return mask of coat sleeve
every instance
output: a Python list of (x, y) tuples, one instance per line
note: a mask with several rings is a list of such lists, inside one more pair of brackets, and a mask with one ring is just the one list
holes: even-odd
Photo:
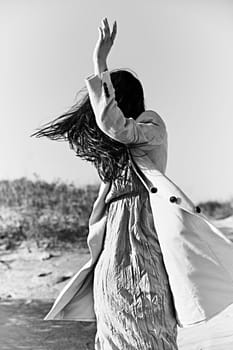
[(115, 91), (112, 84), (109, 71), (108, 70), (101, 73), (101, 76), (96, 75), (92, 75), (86, 78), (85, 80), (90, 100), (96, 119), (98, 127), (108, 136), (115, 140), (125, 144), (145, 144), (157, 145), (163, 143), (164, 138), (166, 131), (165, 125), (161, 117), (155, 111), (147, 111), (143, 112), (143, 118), (140, 118), (141, 114), (135, 121), (133, 118), (126, 118), (115, 100)]

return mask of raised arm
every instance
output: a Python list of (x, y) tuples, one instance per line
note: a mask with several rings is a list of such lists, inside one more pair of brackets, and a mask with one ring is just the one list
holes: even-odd
[(122, 143), (129, 144), (145, 144), (149, 143), (153, 145), (161, 144), (165, 138), (166, 130), (165, 124), (158, 114), (152, 111), (146, 111), (135, 120), (132, 118), (127, 118), (118, 106), (115, 97), (115, 91), (111, 81), (110, 74), (107, 67), (107, 57), (113, 44), (116, 34), (116, 22), (114, 23), (112, 33), (111, 35), (107, 19), (103, 19), (102, 24), (103, 28), (99, 28), (100, 34), (94, 52), (93, 57), (95, 74), (88, 77), (85, 80), (93, 110), (95, 114), (97, 124), (103, 132), (112, 138)]

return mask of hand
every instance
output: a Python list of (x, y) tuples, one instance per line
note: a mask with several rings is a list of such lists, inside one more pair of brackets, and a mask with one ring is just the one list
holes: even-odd
[(99, 33), (99, 37), (94, 50), (93, 54), (93, 58), (94, 64), (102, 65), (106, 65), (106, 63), (107, 57), (110, 51), (115, 39), (117, 31), (117, 26), (116, 21), (114, 22), (113, 27), (112, 33), (110, 33), (110, 30), (107, 18), (102, 19), (102, 28), (98, 26)]

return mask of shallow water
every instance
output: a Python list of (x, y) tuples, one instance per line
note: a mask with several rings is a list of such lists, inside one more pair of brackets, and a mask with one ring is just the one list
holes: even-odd
[[(35, 300), (31, 301), (21, 300), (8, 300), (4, 301), (0, 301), (0, 350), (63, 350), (94, 350), (94, 340), (96, 329), (95, 323), (83, 322), (61, 321), (43, 321), (43, 318), (51, 307), (52, 303), (47, 301)], [(178, 328), (178, 340), (179, 350), (233, 350), (233, 305), (227, 309), (216, 317), (205, 323), (206, 324), (183, 329)]]

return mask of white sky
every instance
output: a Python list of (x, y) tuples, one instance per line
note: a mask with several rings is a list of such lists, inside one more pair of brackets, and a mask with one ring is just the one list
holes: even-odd
[(103, 17), (107, 16), (111, 25), (116, 18), (118, 25), (118, 34), (108, 61), (109, 69), (128, 67), (136, 71), (144, 86), (147, 108), (157, 111), (167, 123), (169, 139), (169, 154), (167, 175), (174, 181), (195, 201), (211, 199), (228, 199), (233, 197), (233, 164), (232, 160), (233, 140), (233, 63), (233, 2), (225, 0), (146, 0), (142, 1), (124, 0), (85, 0), (0, 0), (0, 118), (1, 126), (0, 149), (0, 179), (26, 176), (34, 178), (35, 172), (42, 178), (50, 181), (58, 178), (73, 181), (78, 185), (99, 182), (97, 173), (93, 166), (77, 158), (66, 143), (61, 143), (45, 139), (30, 138), (30, 134), (38, 127), (66, 111), (75, 101), (75, 94), (84, 86), (84, 78), (93, 73), (92, 54), (98, 35), (98, 27)]

